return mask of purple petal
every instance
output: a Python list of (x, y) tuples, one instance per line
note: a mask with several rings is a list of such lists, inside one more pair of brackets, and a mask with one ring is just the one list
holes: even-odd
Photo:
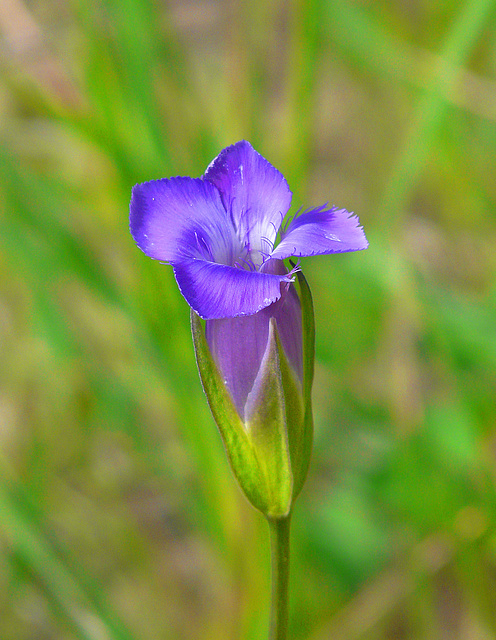
[(301, 307), (295, 288), (291, 285), (278, 301), (254, 315), (242, 317), (206, 320), (206, 337), (211, 351), (229, 390), (240, 416), (244, 418), (246, 402), (256, 380), (267, 345), (270, 318), (275, 317), (282, 346), (290, 363), (301, 381), (302, 377), (302, 346)]
[(258, 153), (253, 148), (247, 141), (240, 141), (222, 151), (209, 166), (205, 174), (205, 180), (215, 185), (221, 193), (223, 204), (229, 213), (241, 239), (248, 242), (252, 251), (261, 251), (266, 254), (271, 252), (277, 232), (290, 206), (292, 194), (283, 175)]
[(269, 315), (264, 311), (250, 316), (210, 320), (206, 321), (206, 336), (210, 349), (241, 418), (244, 419), (244, 408), (248, 395), (252, 388), (267, 344), (269, 324)]
[(198, 178), (177, 177), (138, 184), (133, 188), (130, 209), (130, 228), (135, 241), (145, 254), (153, 258), (172, 263), (185, 258), (198, 257), (210, 259), (221, 262), (228, 262), (233, 259), (232, 254), (238, 250), (234, 245), (240, 243), (235, 238), (233, 226), (222, 204), (218, 190), (210, 183)]
[[(301, 381), (303, 376), (302, 353), (302, 329), (301, 306), (298, 295), (294, 286), (290, 285), (285, 285), (283, 294), (279, 300), (266, 309), (267, 313), (276, 319), (278, 332), (285, 353)], [(262, 268), (262, 272), (280, 275), (289, 275), (283, 260), (269, 259), (264, 264)]]
[(302, 332), (302, 317), (300, 300), (294, 286), (291, 284), (285, 294), (275, 303), (266, 309), (267, 313), (276, 319), (278, 332), (284, 352), (300, 381), (302, 381), (303, 377)]
[(334, 207), (326, 210), (325, 205), (316, 209), (301, 214), (292, 221), (279, 244), (270, 256), (274, 258), (281, 259), (293, 256), (297, 257), (353, 251), (367, 248), (368, 242), (357, 217), (351, 214), (347, 210)]
[(174, 273), (181, 292), (191, 307), (195, 310), (197, 314), (206, 319), (223, 318), (255, 314), (281, 297), (281, 283), (291, 282), (288, 275), (276, 275), (246, 270), (196, 259), (190, 259), (174, 264)]

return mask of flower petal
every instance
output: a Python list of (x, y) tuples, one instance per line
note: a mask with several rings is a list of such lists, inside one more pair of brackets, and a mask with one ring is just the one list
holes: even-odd
[(267, 345), (270, 316), (265, 309), (254, 315), (239, 317), (207, 320), (205, 326), (207, 342), (239, 414), (244, 420), (244, 409), (248, 395), (252, 389), (255, 380)]
[(353, 251), (367, 248), (368, 242), (357, 217), (351, 214), (347, 210), (334, 207), (326, 210), (325, 205), (316, 209), (305, 212), (293, 219), (279, 244), (271, 254), (271, 258), (284, 259), (292, 256), (297, 257)]
[(245, 418), (245, 406), (249, 394), (253, 389), (267, 345), (270, 318), (275, 317), (282, 346), (291, 365), (300, 380), (302, 379), (302, 356), (301, 305), (294, 286), (290, 285), (279, 300), (254, 315), (240, 317), (206, 320), (206, 338), (213, 356), (229, 390), (241, 418)]
[(223, 203), (231, 218), (241, 240), (248, 243), (251, 251), (260, 251), (265, 254), (270, 254), (278, 230), (290, 206), (292, 194), (283, 175), (258, 153), (253, 148), (247, 141), (241, 141), (225, 149), (212, 161), (205, 174), (205, 180), (215, 185), (221, 193)]
[(268, 313), (276, 319), (278, 331), (282, 346), (290, 364), (293, 368), (300, 382), (303, 380), (302, 328), (302, 314), (300, 301), (294, 285), (290, 285), (284, 295), (275, 303), (266, 309)]
[(195, 310), (197, 314), (206, 319), (234, 317), (254, 314), (266, 307), (281, 297), (281, 283), (291, 282), (291, 278), (287, 275), (277, 275), (250, 271), (197, 259), (189, 259), (174, 264), (174, 273), (181, 292), (191, 307)]
[(239, 246), (239, 242), (235, 238), (233, 226), (222, 204), (219, 193), (214, 185), (199, 178), (175, 177), (142, 183), (134, 186), (130, 206), (130, 228), (135, 241), (145, 254), (153, 258), (172, 263), (187, 257), (201, 257), (224, 263), (233, 260), (234, 242)]

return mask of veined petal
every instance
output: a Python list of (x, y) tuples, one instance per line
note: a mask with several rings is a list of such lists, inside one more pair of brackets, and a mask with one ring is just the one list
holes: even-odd
[(230, 318), (206, 320), (206, 338), (217, 365), (228, 388), (241, 418), (245, 418), (245, 404), (256, 380), (267, 345), (270, 318), (275, 318), (281, 343), (289, 362), (301, 382), (303, 374), (302, 349), (302, 319), (300, 302), (294, 286), (290, 284), (279, 300), (254, 315)]
[(247, 242), (251, 251), (260, 251), (265, 254), (270, 254), (278, 230), (290, 206), (292, 194), (283, 175), (258, 153), (253, 148), (247, 141), (240, 141), (222, 151), (209, 166), (205, 174), (205, 180), (215, 185), (221, 193), (222, 201), (231, 218), (241, 240)]
[(334, 207), (328, 209), (324, 206), (305, 212), (298, 216), (292, 221), (279, 244), (271, 254), (271, 258), (284, 259), (292, 256), (297, 257), (353, 251), (367, 248), (368, 244), (363, 229), (359, 224), (359, 219), (344, 209)]
[[(290, 363), (301, 382), (303, 376), (302, 351), (302, 317), (301, 306), (299, 298), (294, 285), (286, 285), (283, 295), (277, 302), (266, 309), (269, 314), (276, 319), (279, 336), (286, 355)], [(270, 259), (263, 264), (262, 272), (280, 275), (289, 274), (282, 260)]]
[(302, 330), (302, 313), (300, 301), (294, 285), (289, 285), (288, 289), (282, 297), (273, 305), (267, 308), (267, 312), (276, 319), (278, 331), (281, 343), (287, 358), (295, 373), (300, 382), (303, 380)]
[(253, 315), (240, 317), (207, 320), (205, 325), (207, 342), (239, 414), (242, 420), (244, 419), (244, 409), (248, 395), (251, 391), (267, 346), (270, 316), (265, 309), (261, 312)]
[(181, 292), (191, 307), (203, 318), (208, 319), (234, 317), (254, 314), (277, 300), (281, 297), (281, 283), (291, 282), (291, 278), (287, 275), (276, 275), (246, 270), (198, 259), (188, 259), (174, 264), (174, 273)]
[(159, 260), (174, 263), (185, 258), (200, 257), (223, 263), (227, 263), (233, 260), (233, 254), (238, 251), (239, 244), (235, 238), (234, 229), (221, 201), (219, 192), (214, 185), (199, 178), (176, 177), (137, 184), (133, 189), (130, 207), (130, 228), (135, 241), (145, 254)]

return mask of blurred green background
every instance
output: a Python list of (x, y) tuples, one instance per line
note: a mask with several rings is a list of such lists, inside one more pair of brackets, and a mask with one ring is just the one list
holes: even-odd
[(5, 640), (257, 640), (266, 636), (269, 594), (268, 537), (264, 519), (248, 505), (233, 479), (198, 380), (189, 330), (189, 310), (174, 281), (171, 269), (143, 256), (127, 231), (130, 190), (135, 182), (175, 175), (199, 176), (221, 148), (244, 137), (287, 177), (294, 194), (292, 211), (329, 202), (357, 212), (372, 246), (364, 252), (301, 261), (313, 291), (317, 322), (316, 380), (314, 389), (315, 447), (310, 474), (294, 516), (290, 638), (297, 640), (496, 639), (496, 287), (496, 5), (495, 1), (239, 0), (100, 0), (0, 0), (0, 639)]

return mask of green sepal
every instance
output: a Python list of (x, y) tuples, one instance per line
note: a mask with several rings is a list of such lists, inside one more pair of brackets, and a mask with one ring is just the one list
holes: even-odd
[(255, 443), (249, 434), (236, 409), (211, 353), (205, 337), (205, 332), (201, 321), (195, 312), (191, 310), (191, 325), (197, 363), (202, 383), (212, 414), (220, 432), (233, 472), (246, 496), (255, 507), (267, 515), (279, 512), (281, 507), (280, 500), (274, 500), (273, 491), (268, 473), (271, 466), (267, 459), (264, 445), (258, 453), (255, 449)]
[(304, 411), (303, 424), (297, 433), (298, 437), (292, 443), (290, 438), (290, 446), (292, 453), (294, 482), (293, 501), (300, 492), (307, 475), (311, 457), (313, 438), (313, 419), (311, 394), (314, 374), (315, 348), (315, 321), (312, 296), (307, 282), (302, 272), (297, 270), (298, 290), (302, 311), (303, 366), (303, 399)]
[(289, 513), (292, 506), (293, 478), (288, 438), (286, 402), (287, 391), (283, 383), (281, 368), (285, 359), (277, 333), (275, 318), (271, 318), (266, 351), (261, 363), (259, 373), (246, 403), (246, 418), (245, 426), (257, 457), (264, 479), (267, 495), (267, 504), (269, 509), (265, 514), (271, 517), (283, 517)]
[(292, 502), (301, 489), (308, 466), (305, 435), (304, 431), (305, 405), (302, 390), (302, 384), (289, 362), (276, 332), (279, 361), (279, 368), (282, 386), (284, 405), (284, 420), (288, 443), (293, 483), (292, 490)]

